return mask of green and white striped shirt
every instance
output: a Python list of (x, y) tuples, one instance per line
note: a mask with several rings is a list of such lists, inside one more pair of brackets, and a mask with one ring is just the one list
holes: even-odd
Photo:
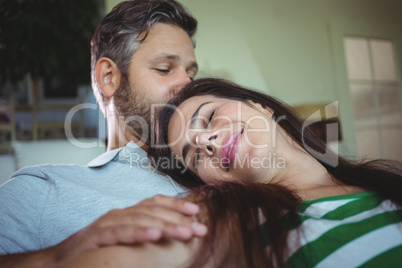
[(292, 267), (395, 267), (402, 267), (402, 208), (389, 200), (381, 197), (372, 191), (354, 194), (329, 197), (303, 202), (299, 211), (301, 222), (296, 228), (290, 230), (288, 238), (289, 252), (287, 266)]

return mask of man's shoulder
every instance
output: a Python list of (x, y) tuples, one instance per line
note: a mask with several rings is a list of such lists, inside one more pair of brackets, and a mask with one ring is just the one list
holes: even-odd
[(134, 189), (156, 194), (161, 193), (169, 194), (172, 191), (178, 193), (184, 190), (169, 177), (158, 172), (154, 169), (148, 160), (146, 152), (133, 143), (129, 143), (126, 147), (103, 153), (85, 166), (62, 164), (49, 164), (33, 166), (29, 166), (21, 169), (12, 176), (13, 184), (40, 185), (60, 189), (81, 187), (103, 191), (105, 187), (123, 189), (121, 188)]
[(44, 179), (50, 179), (52, 175), (58, 174), (64, 177), (72, 174), (73, 173), (77, 173), (85, 171), (89, 167), (70, 164), (44, 164), (40, 165), (37, 165), (24, 167), (19, 170), (13, 174), (12, 178), (24, 176), (29, 176), (36, 177)]
[(101, 167), (106, 165), (112, 161), (119, 153), (120, 149), (117, 150), (110, 151), (102, 154), (92, 160), (85, 166), (73, 164), (46, 164), (27, 166), (22, 168), (13, 174), (12, 178), (27, 176), (40, 178), (45, 179), (50, 179), (50, 180), (54, 177), (69, 177), (78, 174), (82, 175), (88, 172), (99, 170), (94, 168)]

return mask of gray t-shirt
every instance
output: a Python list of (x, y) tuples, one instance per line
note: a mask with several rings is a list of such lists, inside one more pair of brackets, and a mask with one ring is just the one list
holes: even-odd
[(90, 162), (87, 166), (67, 165), (41, 165), (24, 168), (15, 173), (11, 179), (0, 187), (0, 255), (5, 254), (38, 250), (57, 244), (69, 236), (88, 225), (111, 209), (128, 207), (157, 194), (173, 196), (183, 192), (185, 189), (176, 184), (173, 180), (154, 171), (147, 160), (146, 152), (139, 148), (135, 143), (131, 142), (126, 147), (105, 153)]

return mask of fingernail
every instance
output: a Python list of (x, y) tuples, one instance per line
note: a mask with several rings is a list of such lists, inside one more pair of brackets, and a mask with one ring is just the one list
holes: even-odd
[(191, 230), (189, 228), (182, 226), (180, 226), (180, 225), (175, 228), (181, 233), (185, 235), (189, 235), (191, 234)]
[(185, 204), (184, 204), (187, 209), (191, 210), (191, 212), (196, 213), (197, 213), (199, 209), (198, 205), (195, 204), (190, 202), (185, 202)]
[(161, 230), (153, 228), (150, 228), (146, 230), (147, 234), (149, 237), (150, 238), (155, 238), (153, 239), (159, 238), (159, 237), (161, 234)]
[(193, 222), (192, 224), (192, 228), (194, 232), (198, 235), (205, 235), (207, 232), (207, 227), (203, 224), (197, 222)]

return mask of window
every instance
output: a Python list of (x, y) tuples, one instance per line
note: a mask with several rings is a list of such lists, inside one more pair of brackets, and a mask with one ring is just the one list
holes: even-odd
[(380, 39), (356, 37), (344, 37), (344, 42), (347, 70), (348, 68), (349, 85), (353, 106), (354, 113), (355, 131), (359, 158), (380, 158), (393, 159), (402, 161), (402, 122), (401, 93), (400, 86), (395, 59), (396, 59), (392, 41), (384, 39)]

